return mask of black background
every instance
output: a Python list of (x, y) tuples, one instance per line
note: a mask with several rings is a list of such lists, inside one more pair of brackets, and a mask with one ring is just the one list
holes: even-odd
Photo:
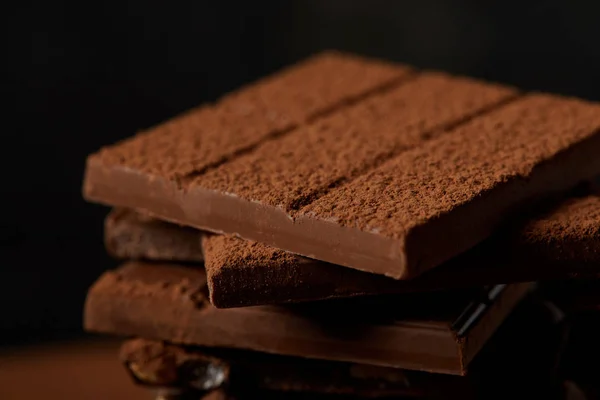
[(1, 149), (0, 280), (0, 341), (7, 343), (72, 336), (80, 333), (82, 305), (86, 289), (103, 270), (116, 265), (104, 253), (102, 241), (102, 221), (107, 209), (85, 203), (81, 198), (81, 185), (85, 156), (101, 146), (125, 137), (199, 103), (209, 101), (234, 88), (322, 49), (333, 48), (504, 82), (528, 89), (551, 91), (600, 101), (600, 1), (528, 1), (510, 2), (451, 0), (387, 1), (372, 0), (188, 1), (122, 1), (94, 2), (24, 1), (2, 6), (1, 18), (5, 33), (3, 86), (5, 121), (2, 131)]

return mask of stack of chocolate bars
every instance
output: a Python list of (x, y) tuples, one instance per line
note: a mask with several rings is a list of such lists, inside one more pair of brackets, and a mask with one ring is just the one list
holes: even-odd
[[(135, 381), (157, 391), (159, 399), (360, 398), (504, 399), (517, 398), (563, 399), (585, 394), (563, 370), (571, 316), (562, 309), (581, 303), (582, 285), (591, 293), (600, 267), (600, 203), (592, 182), (600, 173), (600, 104), (543, 93), (529, 93), (501, 85), (328, 51), (89, 156), (83, 190), (87, 200), (114, 207), (106, 219), (105, 234), (107, 251), (125, 264), (102, 275), (89, 291), (85, 309), (85, 326), (89, 331), (129, 337), (122, 347), (121, 359)], [(588, 310), (600, 305), (587, 295)]]

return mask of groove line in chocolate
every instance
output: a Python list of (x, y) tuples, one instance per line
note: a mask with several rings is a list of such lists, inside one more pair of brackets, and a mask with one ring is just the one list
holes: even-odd
[[(297, 198), (290, 206), (290, 211), (298, 211), (322, 197), (326, 195), (332, 190), (350, 184), (355, 180), (369, 173), (406, 150), (407, 149), (395, 149), (374, 159), (372, 162), (368, 163), (358, 170), (345, 177), (338, 179), (326, 186), (315, 190), (314, 192)], [(453, 121), (446, 125), (435, 128), (422, 134), (424, 137), (431, 138), (435, 131), (442, 131), (447, 133), (480, 117), (482, 117), (515, 101), (522, 97), (523, 93), (518, 92), (513, 95), (503, 99), (480, 110), (457, 121)]]
[(276, 130), (265, 136), (260, 140), (252, 144), (237, 150), (229, 154), (214, 162), (208, 164), (199, 169), (174, 178), (178, 188), (185, 191), (187, 186), (196, 178), (227, 163), (253, 151), (268, 142), (274, 141), (299, 130), (303, 127), (334, 114), (359, 103), (371, 97), (383, 94), (417, 78), (420, 74), (419, 71), (409, 71), (403, 75), (373, 88), (354, 97), (343, 99), (338, 103), (316, 113), (306, 118), (305, 122), (297, 124), (286, 129), (280, 130)]
[(386, 93), (365, 100), (352, 107), (297, 130), (284, 137), (257, 147), (254, 151), (193, 180), (187, 190), (199, 189), (232, 194), (243, 199), (279, 208), (293, 218), (294, 211), (317, 199), (346, 180), (365, 173), (392, 157), (447, 133), (447, 128), (460, 123), (508, 98), (516, 97), (518, 92), (512, 88), (486, 83), (468, 78), (450, 76), (444, 73), (425, 71), (415, 79)]

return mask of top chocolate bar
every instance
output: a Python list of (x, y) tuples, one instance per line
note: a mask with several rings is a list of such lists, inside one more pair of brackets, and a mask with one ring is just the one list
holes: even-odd
[(600, 105), (569, 98), (540, 94), (522, 94), (511, 88), (433, 72), (417, 72), (409, 68), (329, 52), (248, 87), (116, 145), (102, 149), (88, 158), (84, 190), (85, 198), (106, 204), (144, 210), (162, 219), (219, 233), (231, 233), (319, 260), (402, 279), (416, 276), (477, 244), (491, 234), (505, 218), (532, 201), (565, 190), (600, 173)]

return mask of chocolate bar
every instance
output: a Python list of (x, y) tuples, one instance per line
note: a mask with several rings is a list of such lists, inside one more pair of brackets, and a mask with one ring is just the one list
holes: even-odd
[[(177, 228), (173, 225), (136, 214), (130, 210), (114, 210), (107, 218), (105, 237), (112, 255), (136, 254), (139, 258), (161, 261), (196, 261), (185, 255), (191, 252), (201, 253), (199, 242), (201, 236), (206, 259), (205, 264), (211, 303), (217, 307), (222, 308), (304, 301), (353, 296), (455, 288), (493, 284), (580, 277), (596, 278), (600, 272), (600, 230), (600, 195), (582, 195), (564, 201), (524, 223), (519, 223), (507, 228), (482, 244), (435, 269), (409, 281), (399, 281), (294, 255), (260, 243), (248, 241), (228, 235), (206, 235), (188, 228)], [(130, 236), (146, 238), (142, 240), (121, 240)]]
[(482, 289), (396, 296), (387, 296), (301, 304), (286, 308), (273, 306), (253, 307), (219, 310), (210, 305), (207, 298), (206, 277), (202, 269), (168, 264), (147, 264), (139, 262), (130, 262), (117, 270), (107, 272), (91, 287), (85, 306), (85, 328), (92, 331), (165, 340), (179, 344), (240, 348), (287, 355), (362, 363), (463, 375), (467, 366), (486, 341), (518, 302), (530, 290), (531, 284), (497, 285)]
[[(403, 78), (350, 104), (336, 107), (309, 122), (299, 122), (285, 131), (272, 134), (267, 113), (249, 106), (244, 94), (260, 90), (261, 83), (188, 118), (180, 118), (122, 143), (106, 148), (88, 158), (84, 194), (89, 200), (147, 211), (163, 219), (219, 233), (231, 233), (323, 261), (398, 278), (411, 278), (465, 251), (489, 236), (499, 224), (521, 207), (541, 197), (565, 190), (600, 173), (600, 105), (580, 100), (540, 94), (521, 95), (513, 89), (430, 72), (409, 74)], [(276, 109), (305, 115), (304, 102), (278, 101)], [(222, 123), (233, 111), (242, 111), (254, 124)], [(274, 77), (270, 82), (283, 99), (295, 92), (278, 83), (285, 79)], [(302, 89), (318, 91), (315, 85), (308, 84)], [(366, 62), (357, 70), (368, 70), (372, 65)], [(310, 73), (297, 79), (310, 81)]]
[(125, 342), (121, 349), (121, 360), (136, 383), (150, 387), (159, 387), (186, 392), (215, 390), (227, 387), (246, 392), (260, 390), (289, 394), (293, 393), (351, 395), (363, 398), (387, 398), (391, 397), (448, 399), (453, 398), (490, 398), (490, 391), (497, 395), (502, 392), (507, 396), (518, 387), (523, 394), (524, 388), (539, 390), (546, 385), (551, 390), (557, 391), (557, 376), (553, 358), (560, 347), (560, 323), (548, 307), (535, 298), (530, 298), (521, 303), (494, 335), (470, 366), (466, 377), (461, 377), (349, 363), (315, 360), (224, 349), (213, 349), (179, 346), (164, 342), (145, 339), (135, 339)]
[[(247, 99), (242, 95), (211, 108), (214, 112), (195, 113), (192, 121), (181, 118), (111, 148), (106, 148), (89, 158), (84, 192), (88, 198), (113, 204), (147, 210), (166, 219), (185, 220), (182, 208), (160, 194), (162, 190), (174, 184), (172, 193), (187, 192), (187, 185), (213, 170), (219, 165), (255, 154), (272, 153), (274, 149), (285, 150), (284, 159), (290, 147), (298, 149), (302, 154), (288, 153), (297, 157), (293, 159), (288, 156), (285, 168), (275, 167), (287, 176), (294, 169), (293, 180), (285, 184), (324, 184), (333, 178), (327, 176), (305, 179), (319, 171), (326, 174), (337, 171), (335, 181), (352, 179), (395, 154), (416, 146), (444, 132), (448, 128), (502, 103), (515, 96), (516, 90), (452, 77), (437, 73), (425, 73), (420, 76), (407, 78), (406, 67), (396, 72), (405, 80), (394, 76), (395, 84), (370, 95), (363, 96), (355, 106), (343, 106), (324, 114), (312, 124), (298, 122), (296, 129), (274, 135), (280, 137), (274, 140), (271, 133), (257, 134), (258, 129), (265, 126), (269, 112), (247, 106)], [(382, 67), (371, 62), (352, 60), (354, 69), (346, 67), (347, 59), (337, 60), (339, 70), (327, 70), (313, 62), (312, 74), (327, 75), (335, 81), (346, 81), (336, 98), (357, 83), (349, 76), (343, 77), (344, 68), (353, 70), (352, 76), (363, 74), (371, 76), (370, 69)], [(245, 135), (234, 122), (228, 126), (215, 126), (213, 113), (222, 114), (242, 108), (250, 118), (260, 120), (249, 126), (245, 120), (244, 128), (254, 131), (252, 146), (243, 147)], [(265, 97), (262, 102), (274, 103), (284, 112), (305, 114), (305, 105), (312, 101), (293, 102)], [(143, 181), (127, 183), (117, 176), (125, 169), (143, 178), (153, 176), (153, 182), (163, 188), (150, 188)], [(280, 97), (291, 96), (285, 78), (275, 77), (270, 82)], [(304, 90), (314, 89), (316, 98), (320, 90), (334, 96), (327, 79), (318, 79), (322, 88), (305, 85)], [(293, 189), (288, 192), (305, 197), (315, 190), (311, 187)], [(295, 81), (310, 80), (310, 74), (291, 71)], [(150, 192), (157, 208), (141, 204)], [(239, 93), (253, 93), (263, 89), (260, 83)], [(298, 205), (307, 201), (294, 198), (288, 202)], [(280, 177), (274, 176), (267, 181), (277, 182)], [(255, 186), (256, 190), (269, 189), (265, 186)], [(231, 143), (235, 143), (235, 150), (230, 151)], [(308, 171), (296, 170), (303, 165)], [(209, 135), (218, 135), (219, 141)], [(110, 182), (104, 179), (111, 175)], [(248, 181), (250, 188), (254, 182)]]

